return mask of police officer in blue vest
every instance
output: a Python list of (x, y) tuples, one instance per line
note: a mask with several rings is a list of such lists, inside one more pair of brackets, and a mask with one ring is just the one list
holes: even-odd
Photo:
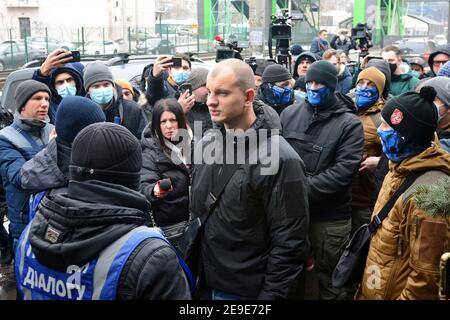
[(183, 262), (178, 259), (174, 249), (156, 229), (148, 227), (150, 206), (145, 197), (138, 192), (142, 162), (142, 153), (139, 141), (124, 127), (111, 123), (96, 123), (82, 129), (73, 142), (70, 171), (70, 180), (67, 193), (44, 197), (33, 220), (23, 233), (16, 252), (15, 267), (19, 298), (26, 299), (119, 300), (142, 299), (191, 299), (189, 272), (185, 271)]

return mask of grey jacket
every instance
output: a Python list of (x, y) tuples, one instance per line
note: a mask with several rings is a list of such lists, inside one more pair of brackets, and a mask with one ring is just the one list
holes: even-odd
[(21, 171), (21, 185), (23, 189), (32, 193), (37, 193), (46, 190), (60, 188), (65, 188), (68, 184), (69, 181), (67, 173), (63, 173), (58, 166), (58, 145), (55, 138), (49, 142), (46, 148), (37, 153), (34, 157), (23, 165)]

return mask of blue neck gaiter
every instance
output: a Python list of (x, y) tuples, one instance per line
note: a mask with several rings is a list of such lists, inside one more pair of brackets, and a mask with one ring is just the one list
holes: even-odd
[(397, 131), (393, 130), (389, 130), (383, 131), (378, 128), (377, 132), (379, 136), (382, 143), (382, 149), (388, 159), (394, 162), (399, 163), (405, 159), (418, 154), (424, 151), (427, 147), (407, 143), (405, 138), (400, 135)]
[(294, 100), (294, 91), (293, 89), (288, 87), (286, 88), (281, 87), (276, 85), (272, 85), (271, 87), (273, 96), (274, 96), (276, 104), (284, 106), (288, 106), (292, 104)]
[(358, 86), (356, 88), (356, 98), (355, 103), (358, 108), (365, 108), (373, 105), (378, 101), (379, 97), (378, 91), (377, 88), (370, 88)]
[(331, 92), (329, 88), (325, 86), (318, 89), (310, 89), (308, 85), (306, 87), (307, 91), (307, 95), (308, 101), (312, 106), (317, 107), (322, 105), (327, 99)]

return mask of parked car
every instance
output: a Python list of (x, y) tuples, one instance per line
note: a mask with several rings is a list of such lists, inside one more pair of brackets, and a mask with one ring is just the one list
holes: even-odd
[(426, 38), (403, 38), (392, 43), (397, 46), (398, 46), (402, 54), (418, 54), (423, 55), (428, 52), (433, 51), (434, 47), (436, 46), (434, 42), (429, 40)]
[(440, 34), (442, 35), (436, 35), (433, 40), (436, 44), (437, 45), (444, 45), (448, 43), (446, 35)]
[(157, 38), (151, 38), (138, 44), (136, 48), (136, 53), (141, 54), (174, 54), (176, 50), (174, 44), (169, 40)]
[[(27, 44), (27, 46), (38, 50), (44, 55), (46, 54), (46, 50), (42, 46), (35, 44), (31, 43), (28, 39)], [(18, 44), (25, 45), (25, 43), (23, 39), (9, 39), (1, 42), (0, 44), (9, 44), (13, 43), (14, 44)]]
[(34, 60), (42, 57), (43, 55), (40, 51), (35, 48), (29, 46), (27, 47), (28, 55), (26, 55), (25, 50), (25, 45), (16, 43), (4, 43), (0, 45), (0, 71), (7, 69), (15, 69), (20, 67), (30, 60)]
[(178, 27), (176, 30), (177, 35), (183, 36), (187, 36), (192, 35), (192, 33), (191, 29), (190, 29), (186, 27)]
[[(55, 50), (55, 49), (62, 48), (66, 50), (75, 50), (76, 48), (74, 44), (69, 42), (65, 42), (50, 38), (42, 37), (31, 37), (29, 40), (32, 45), (37, 46), (43, 49), (46, 54), (51, 52)], [(47, 49), (47, 43), (48, 45), (48, 52)]]
[[(104, 42), (100, 40), (101, 41), (91, 41), (87, 43), (86, 44), (84, 48), (85, 50), (84, 54), (89, 55), (111, 54), (115, 54), (120, 52), (120, 47), (118, 43), (114, 41), (106, 39), (105, 38)], [(82, 51), (82, 48), (77, 49), (81, 51)]]

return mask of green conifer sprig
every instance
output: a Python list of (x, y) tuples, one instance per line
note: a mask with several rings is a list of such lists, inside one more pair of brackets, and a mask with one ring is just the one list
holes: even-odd
[(435, 217), (439, 216), (443, 216), (450, 215), (450, 177), (446, 177), (442, 178), (430, 185), (417, 185), (415, 192), (415, 201), (418, 207), (424, 211), (428, 214)]

